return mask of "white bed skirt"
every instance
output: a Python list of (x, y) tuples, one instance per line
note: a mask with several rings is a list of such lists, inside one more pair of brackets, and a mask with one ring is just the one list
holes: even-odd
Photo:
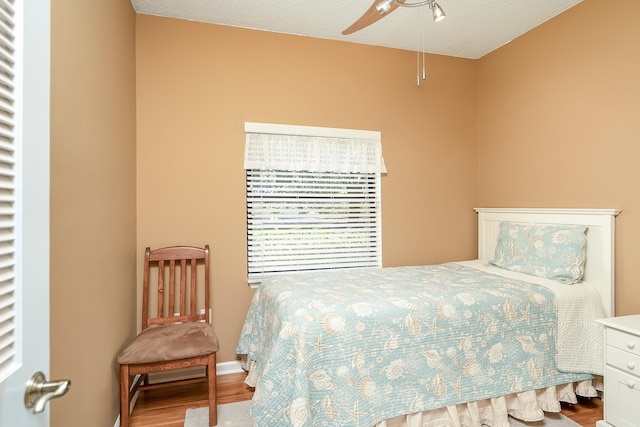
[[(598, 396), (598, 390), (604, 390), (603, 377), (595, 375), (594, 379), (559, 385), (507, 395), (489, 399), (454, 405), (432, 410), (397, 416), (377, 423), (372, 427), (480, 427), (484, 426), (499, 427), (509, 427), (508, 415), (522, 421), (531, 422), (544, 420), (544, 412), (559, 413), (561, 409), (560, 401), (572, 404), (577, 403), (577, 396), (590, 398)], [(243, 367), (248, 373), (245, 383), (252, 387), (256, 386), (258, 376), (255, 367), (255, 361), (243, 357), (241, 361)]]
[(597, 377), (593, 380), (587, 380), (576, 383), (563, 384), (542, 389), (534, 390), (478, 401), (450, 406), (433, 410), (398, 416), (378, 423), (373, 427), (440, 427), (444, 426), (461, 427), (480, 427), (484, 425), (495, 427), (509, 427), (508, 417), (509, 415), (520, 420), (529, 422), (542, 420), (545, 412), (561, 412), (560, 402), (577, 403), (576, 395), (584, 397), (598, 397), (598, 390), (602, 390), (602, 377)]

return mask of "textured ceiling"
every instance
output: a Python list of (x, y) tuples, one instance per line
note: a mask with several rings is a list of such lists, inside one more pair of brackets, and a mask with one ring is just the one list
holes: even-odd
[[(429, 7), (399, 8), (371, 26), (348, 36), (343, 36), (341, 32), (359, 18), (372, 4), (371, 0), (139, 0), (131, 0), (137, 13), (191, 20), (260, 30), (410, 50), (422, 50), (432, 53), (465, 58), (477, 59), (507, 43), (517, 37), (579, 3), (582, 0), (436, 0), (446, 13), (447, 18), (438, 23), (432, 22)], [(417, 0), (407, 0), (408, 4)]]

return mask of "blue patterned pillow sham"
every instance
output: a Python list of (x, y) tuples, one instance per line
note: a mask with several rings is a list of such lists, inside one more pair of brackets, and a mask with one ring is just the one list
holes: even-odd
[(525, 225), (516, 223), (502, 222), (499, 227), (499, 232), (495, 254), (495, 259), (490, 261), (491, 264), (507, 269), (540, 277), (548, 278), (566, 284), (573, 284), (578, 282), (582, 279), (586, 258), (586, 226), (562, 225)]

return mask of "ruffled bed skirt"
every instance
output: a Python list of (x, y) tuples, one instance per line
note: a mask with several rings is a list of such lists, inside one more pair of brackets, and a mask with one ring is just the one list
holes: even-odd
[(597, 377), (592, 380), (587, 380), (576, 383), (565, 384), (478, 401), (450, 406), (433, 410), (399, 416), (378, 423), (373, 427), (480, 427), (484, 425), (494, 427), (509, 427), (508, 415), (523, 421), (541, 421), (544, 417), (544, 412), (561, 412), (560, 402), (577, 403), (576, 395), (584, 397), (598, 397), (598, 390), (602, 390), (602, 377)]
[[(540, 421), (544, 419), (544, 412), (558, 413), (562, 410), (560, 402), (577, 403), (577, 396), (590, 398), (598, 396), (598, 390), (603, 390), (603, 377), (596, 376), (591, 380), (587, 380), (518, 393), (421, 412), (397, 416), (377, 423), (373, 427), (480, 427), (484, 426), (497, 427), (509, 427), (508, 415), (519, 420), (529, 422)], [(255, 388), (258, 376), (254, 361), (241, 360), (244, 369), (248, 371), (248, 375), (244, 382)]]

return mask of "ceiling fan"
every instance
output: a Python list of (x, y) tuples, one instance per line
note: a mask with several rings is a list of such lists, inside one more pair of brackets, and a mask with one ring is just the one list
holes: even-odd
[(373, 4), (370, 7), (363, 15), (350, 26), (341, 33), (344, 35), (348, 35), (360, 30), (376, 22), (395, 10), (398, 7), (416, 7), (428, 5), (432, 12), (433, 20), (437, 22), (445, 18), (445, 13), (438, 3), (434, 0), (424, 0), (417, 2), (409, 3), (404, 0), (374, 0)]

